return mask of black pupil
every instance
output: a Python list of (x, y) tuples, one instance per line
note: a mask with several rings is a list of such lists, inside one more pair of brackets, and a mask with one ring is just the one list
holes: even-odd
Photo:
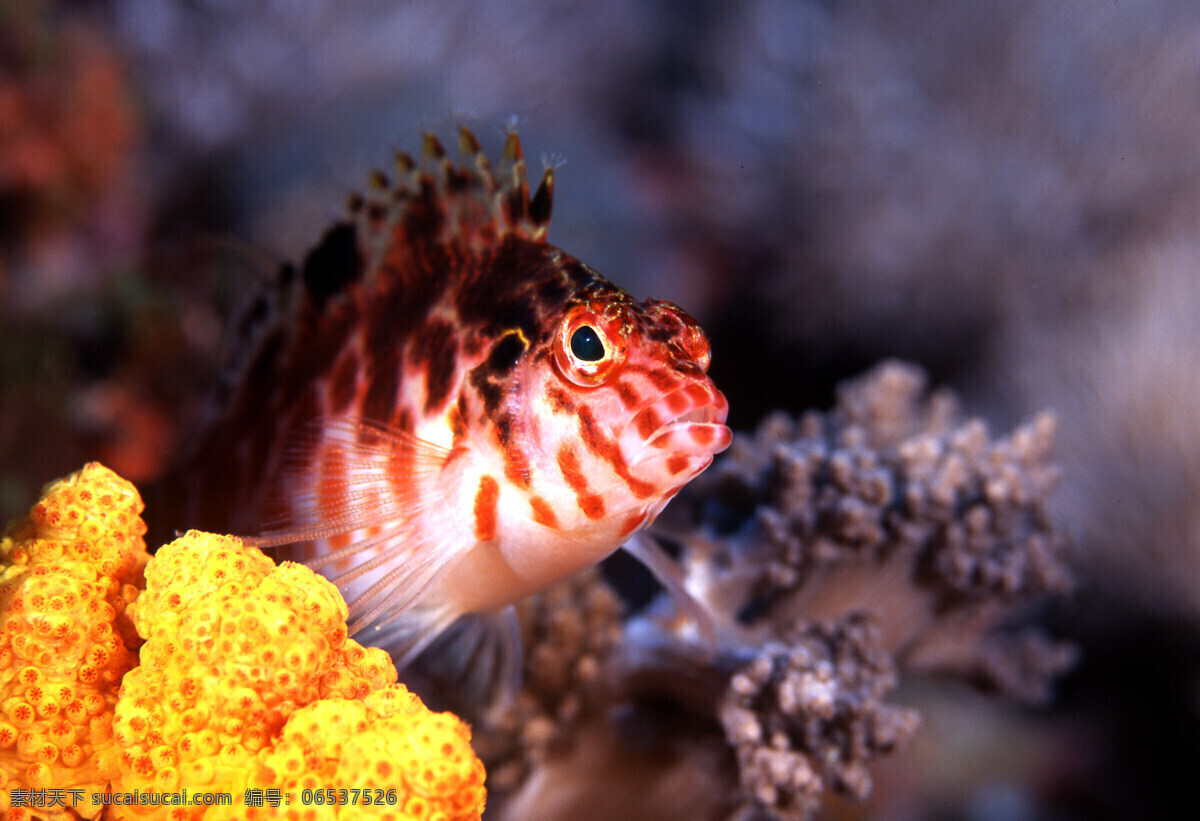
[(604, 345), (595, 329), (586, 325), (582, 325), (573, 332), (570, 343), (573, 355), (582, 361), (594, 362), (603, 359), (605, 352)]

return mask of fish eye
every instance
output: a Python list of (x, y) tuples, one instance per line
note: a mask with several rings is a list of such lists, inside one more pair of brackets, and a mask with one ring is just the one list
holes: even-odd
[(569, 381), (581, 387), (590, 387), (602, 384), (625, 358), (625, 349), (621, 342), (619, 327), (614, 320), (608, 320), (594, 310), (585, 305), (569, 311), (564, 319), (554, 346), (554, 359), (559, 373)]
[(588, 362), (594, 362), (602, 360), (605, 355), (604, 345), (597, 331), (589, 325), (581, 325), (573, 332), (570, 342), (571, 351), (578, 359)]

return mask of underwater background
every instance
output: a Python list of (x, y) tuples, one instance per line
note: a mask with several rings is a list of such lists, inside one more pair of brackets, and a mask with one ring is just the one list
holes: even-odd
[[(423, 130), (450, 136), (465, 122), (494, 156), (515, 116), (531, 164), (559, 164), (552, 241), (638, 296), (673, 300), (696, 316), (713, 341), (712, 377), (730, 400), (730, 426), (748, 434), (769, 420), (719, 475), (754, 476), (778, 442), (798, 441), (796, 461), (854, 419), (853, 398), (899, 413), (906, 434), (955, 432), (977, 417), (998, 441), (1045, 409), (1055, 416), (1052, 457), (1037, 442), (1013, 445), (1035, 497), (1012, 502), (1038, 520), (1031, 532), (1070, 546), (1074, 582), (1046, 581), (1037, 592), (1072, 593), (1028, 602), (1004, 616), (1058, 643), (1035, 693), (978, 672), (945, 677), (902, 658), (888, 720), (907, 726), (908, 708), (921, 715), (901, 746), (869, 761), (870, 797), (859, 803), (823, 794), (814, 812), (825, 818), (1019, 819), (1155, 817), (1184, 807), (1200, 745), (1200, 285), (1200, 8), (1186, 0), (955, 2), (948, 0), (814, 0), (431, 3), (34, 0), (0, 4), (0, 516), (27, 509), (42, 484), (96, 458), (139, 485), (162, 473), (220, 366), (224, 320), (247, 285), (307, 251), (372, 168), (389, 166), (392, 150), (417, 148)], [(751, 505), (787, 511), (749, 478), (741, 488), (696, 487), (734, 512), (699, 508), (678, 526), (733, 532), (728, 517)], [(577, 754), (535, 761), (556, 784), (626, 778)], [(668, 753), (708, 773), (711, 743), (678, 733)], [(831, 411), (825, 428), (780, 430), (775, 412)], [(633, 608), (648, 597), (619, 560), (605, 570)], [(679, 800), (680, 818), (735, 810), (718, 802), (689, 810), (667, 787), (663, 807)], [(889, 482), (909, 482), (912, 463), (882, 461)], [(883, 361), (892, 382), (849, 383)], [(953, 391), (953, 413), (925, 396), (927, 388)], [(887, 584), (917, 589), (921, 570)]]

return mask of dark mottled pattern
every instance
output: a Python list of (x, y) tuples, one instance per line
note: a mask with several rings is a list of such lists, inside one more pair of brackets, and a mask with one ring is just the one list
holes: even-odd
[(319, 245), (310, 252), (303, 265), (303, 280), (308, 293), (319, 307), (330, 297), (343, 291), (363, 275), (363, 266), (359, 251), (356, 229), (352, 223), (342, 222), (327, 231)]
[(492, 257), (484, 262), (484, 267), (474, 272), (475, 281), (461, 293), (458, 308), (464, 323), (479, 326), (486, 335), (496, 337), (511, 329), (519, 329), (527, 339), (536, 342), (543, 332), (542, 319), (546, 311), (562, 307), (538, 299), (534, 286), (547, 279), (562, 279), (557, 257), (562, 253), (542, 243), (511, 235), (505, 238)]
[(443, 203), (435, 180), (424, 176), (419, 183), (419, 194), (406, 203), (406, 211), (403, 222), (407, 236), (411, 238), (437, 238), (441, 236), (441, 230), (444, 219)]
[(528, 346), (521, 336), (521, 332), (515, 330), (504, 334), (488, 355), (484, 362), (472, 370), (467, 379), (483, 400), (485, 413), (494, 417), (498, 412), (504, 396), (504, 385), (509, 374), (526, 350)]
[[(450, 282), (447, 276), (453, 265), (444, 250), (419, 247), (389, 250), (364, 305), (368, 351), (377, 352), (401, 344), (425, 323), (433, 307), (443, 297)], [(405, 235), (397, 232), (396, 241), (401, 241)]]
[(463, 323), (485, 338), (500, 338), (500, 342), (491, 349), (487, 359), (471, 371), (467, 382), (480, 394), (487, 417), (495, 418), (504, 397), (504, 385), (515, 361), (528, 347), (542, 345), (548, 340), (556, 323), (552, 318), (562, 313), (572, 289), (570, 283), (573, 271), (579, 268), (573, 259), (554, 248), (524, 237), (510, 235), (504, 239), (499, 249), (474, 272), (477, 281), (464, 284), (457, 307)]
[(361, 411), (362, 418), (394, 424), (396, 415), (398, 394), (401, 382), (401, 372), (398, 353), (391, 350), (385, 357), (370, 360), (367, 369), (367, 388)]
[[(239, 513), (267, 510), (280, 486), (280, 464), (298, 454), (321, 418), (336, 411), (410, 431), (418, 415), (439, 414), (455, 408), (451, 422), (459, 436), (483, 414), (496, 423), (514, 363), (534, 349), (540, 355), (565, 305), (584, 288), (618, 291), (580, 263), (545, 242), (553, 189), (548, 174), (531, 202), (519, 142), (512, 136), (494, 173), (481, 175), (473, 163), (451, 164), (436, 140), (426, 139), (422, 164), (397, 160), (401, 178), (392, 185), (380, 174), (372, 180), (373, 190), (351, 198), (351, 216), (330, 228), (299, 268), (288, 265), (252, 306), (240, 329), (242, 354), (231, 362), (223, 413), (199, 437), (191, 460), (182, 471), (189, 478), (191, 515), (179, 517), (172, 526), (202, 526), (216, 530), (253, 531), (258, 523)], [(514, 452), (505, 469), (510, 481), (529, 483), (528, 465)], [(423, 375), (424, 403), (406, 394), (406, 371)], [(474, 151), (474, 138), (464, 134), (463, 144)]]
[(527, 348), (527, 344), (518, 333), (512, 332), (505, 334), (493, 348), (484, 365), (492, 374), (502, 376), (507, 374), (517, 363)]
[(293, 341), (293, 350), (285, 356), (280, 364), (287, 377), (306, 383), (330, 374), (341, 357), (352, 334), (360, 324), (358, 312), (353, 303), (347, 299), (328, 300), (323, 310), (317, 310), (315, 303), (304, 303), (295, 321), (296, 335), (303, 343), (297, 347)]
[(545, 305), (565, 304), (570, 292), (571, 279), (566, 276), (560, 276), (545, 279), (537, 286), (537, 300)]
[(409, 348), (408, 361), (425, 372), (426, 400), (424, 406), (425, 413), (430, 413), (444, 405), (452, 387), (458, 355), (457, 329), (445, 320), (435, 319), (427, 323), (420, 334), (413, 338)]
[(468, 377), (468, 383), (480, 397), (483, 403), (483, 413), (490, 418), (497, 418), (504, 395), (504, 390), (502, 382), (493, 378), (486, 368), (480, 367), (471, 371)]
[(328, 404), (330, 412), (337, 413), (345, 410), (355, 398), (357, 377), (360, 366), (358, 355), (351, 349), (347, 349), (340, 358), (335, 366), (330, 379), (329, 396)]

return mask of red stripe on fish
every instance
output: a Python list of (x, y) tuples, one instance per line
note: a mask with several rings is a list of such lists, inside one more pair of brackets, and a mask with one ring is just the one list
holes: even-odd
[(573, 413), (576, 406), (574, 401), (566, 394), (565, 390), (556, 385), (551, 385), (547, 388), (546, 395), (550, 403), (551, 410), (561, 413)]
[(653, 407), (647, 407), (639, 413), (635, 419), (635, 423), (639, 434), (645, 439), (647, 439), (658, 430), (662, 423), (662, 421)]
[(570, 488), (578, 493), (587, 491), (588, 484), (580, 469), (580, 464), (577, 454), (568, 446), (564, 445), (559, 448), (557, 458), (557, 463), (562, 476)]
[(606, 509), (603, 498), (599, 494), (584, 493), (578, 494), (578, 505), (587, 518), (593, 520), (599, 520), (605, 516)]
[(498, 422), (496, 427), (497, 439), (504, 456), (505, 467), (504, 474), (507, 479), (519, 488), (529, 489), (532, 478), (532, 471), (530, 462), (527, 455), (513, 434), (513, 428), (517, 421), (510, 415), (506, 414)]
[(641, 400), (640, 394), (629, 384), (622, 380), (617, 380), (613, 385), (621, 402), (625, 409), (630, 410), (637, 406)]
[(626, 538), (643, 525), (647, 518), (647, 513), (643, 511), (632, 513), (626, 520), (619, 532), (621, 538)]
[(495, 479), (488, 475), (484, 475), (480, 479), (474, 502), (474, 530), (476, 539), (481, 542), (487, 542), (493, 540), (496, 536), (499, 490), (499, 485)]
[(588, 519), (595, 520), (602, 518), (605, 514), (606, 509), (603, 498), (599, 495), (590, 491), (588, 481), (580, 469), (580, 462), (576, 453), (568, 447), (564, 446), (559, 449), (557, 460), (560, 471), (568, 485), (575, 492), (578, 507)]
[(559, 521), (553, 509), (545, 500), (538, 496), (534, 496), (530, 498), (530, 503), (533, 520), (539, 524), (554, 529), (559, 528)]
[(666, 462), (666, 467), (669, 473), (676, 475), (686, 469), (690, 463), (690, 457), (686, 454), (681, 453), (669, 456)]

